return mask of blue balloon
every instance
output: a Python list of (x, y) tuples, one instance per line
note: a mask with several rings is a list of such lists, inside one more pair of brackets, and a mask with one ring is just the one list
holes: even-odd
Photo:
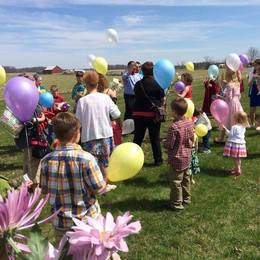
[(47, 92), (40, 94), (39, 99), (39, 104), (43, 106), (43, 107), (50, 108), (52, 107), (54, 103), (54, 99), (51, 93)]
[(170, 87), (171, 82), (174, 80), (175, 72), (175, 68), (171, 62), (169, 60), (165, 59), (160, 59), (155, 65), (153, 69), (153, 74), (155, 79), (161, 87), (162, 89), (166, 89)]
[(218, 66), (214, 65), (210, 65), (208, 69), (208, 75), (210, 78), (214, 77), (212, 78), (217, 78), (218, 74), (219, 74), (219, 70)]

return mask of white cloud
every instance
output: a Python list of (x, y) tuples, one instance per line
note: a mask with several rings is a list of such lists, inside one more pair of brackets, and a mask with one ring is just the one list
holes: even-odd
[(27, 6), (25, 5), (35, 6), (41, 8), (55, 6), (61, 6), (65, 4), (86, 5), (131, 5), (154, 6), (216, 6), (214, 5), (221, 6), (226, 6), (230, 5), (235, 6), (258, 5), (260, 5), (260, 0), (246, 0), (248, 1), (242, 0), (197, 0), (199, 1), (191, 0), (141, 0), (143, 1), (137, 0), (79, 0), (36, 0), (38, 1), (32, 0), (9, 0), (0, 3), (0, 6), (9, 6), (13, 5), (18, 6)]

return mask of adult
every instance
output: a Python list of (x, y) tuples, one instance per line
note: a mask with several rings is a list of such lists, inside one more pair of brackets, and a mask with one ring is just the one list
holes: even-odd
[(82, 71), (76, 71), (75, 75), (76, 77), (76, 81), (77, 81), (72, 90), (72, 95), (71, 93), (72, 98), (75, 102), (74, 108), (73, 111), (76, 112), (76, 109), (78, 100), (86, 94), (86, 90), (84, 85), (83, 82), (83, 78), (84, 72)]
[(125, 109), (124, 120), (128, 119), (132, 119), (133, 115), (133, 109), (135, 101), (135, 98), (134, 87), (136, 83), (137, 82), (141, 79), (141, 75), (138, 73), (136, 73), (136, 63), (133, 61), (129, 61), (127, 67), (127, 71), (123, 74), (122, 79), (124, 87), (124, 91)]
[(162, 156), (160, 140), (160, 131), (161, 123), (154, 122), (155, 114), (152, 107), (151, 100), (156, 106), (160, 106), (164, 105), (165, 99), (165, 94), (163, 90), (155, 80), (153, 77), (153, 62), (145, 62), (142, 66), (142, 71), (144, 76), (141, 80), (137, 82), (134, 88), (135, 97), (134, 112), (133, 111), (135, 126), (134, 138), (133, 142), (141, 146), (145, 135), (146, 130), (148, 127), (150, 141), (152, 148), (155, 167), (161, 165), (163, 161)]
[[(258, 59), (254, 61), (254, 67), (253, 72), (250, 73), (249, 78), (249, 83), (250, 91), (249, 89), (250, 105), (250, 120), (251, 126), (255, 126), (256, 124), (255, 117), (256, 119), (256, 108), (260, 106), (260, 96), (258, 93), (258, 83), (260, 86), (260, 59)], [(260, 130), (260, 127), (257, 127), (257, 130)]]
[(81, 140), (82, 148), (93, 155), (97, 160), (100, 168), (102, 172), (105, 179), (107, 178), (107, 174), (108, 160), (111, 153), (114, 147), (113, 138), (113, 132), (112, 128), (111, 119), (116, 119), (120, 117), (120, 112), (117, 106), (111, 99), (109, 96), (103, 93), (99, 93), (97, 90), (99, 79), (98, 74), (94, 71), (90, 71), (85, 73), (84, 77), (84, 81), (87, 89), (88, 95), (85, 96), (79, 99), (77, 106), (76, 115), (79, 119), (81, 123)]

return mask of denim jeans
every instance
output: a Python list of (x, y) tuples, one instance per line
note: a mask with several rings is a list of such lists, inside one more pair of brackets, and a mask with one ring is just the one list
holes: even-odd
[(209, 140), (211, 136), (211, 130), (209, 130), (206, 136), (203, 137), (203, 146), (204, 150), (210, 150), (210, 145)]

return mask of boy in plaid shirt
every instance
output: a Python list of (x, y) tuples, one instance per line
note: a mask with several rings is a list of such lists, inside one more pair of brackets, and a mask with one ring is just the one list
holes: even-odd
[(41, 164), (40, 185), (44, 193), (49, 193), (51, 207), (53, 212), (63, 208), (54, 222), (56, 242), (61, 238), (66, 231), (68, 231), (73, 224), (72, 217), (75, 217), (84, 221), (84, 219), (87, 215), (96, 218), (100, 213), (100, 208), (95, 194), (100, 194), (109, 191), (106, 183), (95, 159), (90, 153), (83, 151), (81, 147), (77, 144), (80, 139), (80, 121), (72, 114), (67, 112), (56, 115), (52, 122), (55, 134), (61, 143), (56, 147), (55, 151), (49, 154), (42, 159)]
[(189, 166), (191, 161), (191, 157), (192, 147), (194, 136), (194, 129), (193, 122), (189, 120), (184, 117), (188, 107), (187, 102), (182, 98), (178, 98), (171, 102), (171, 107), (174, 120), (168, 131), (167, 137), (164, 143), (164, 147), (167, 149), (168, 157), (168, 162), (171, 166), (169, 176), (171, 190), (170, 197), (170, 205), (173, 209), (180, 210), (184, 209), (183, 205), (191, 203), (191, 192), (190, 190), (191, 186), (190, 182), (191, 182), (189, 171)]

